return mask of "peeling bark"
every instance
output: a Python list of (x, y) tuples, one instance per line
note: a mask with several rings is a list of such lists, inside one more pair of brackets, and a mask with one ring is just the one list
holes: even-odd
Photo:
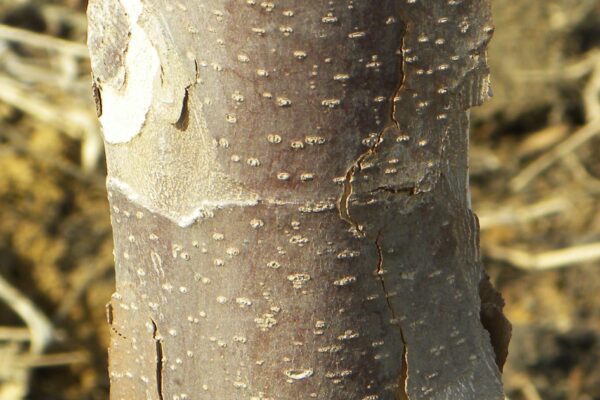
[(469, 209), (467, 178), (468, 108), (485, 100), (489, 84), (484, 52), (492, 31), (487, 0), (405, 0), (316, 2), (233, 0), (176, 1), (156, 0), (90, 0), (89, 39), (94, 77), (94, 92), (106, 140), (109, 194), (115, 242), (117, 288), (107, 312), (112, 332), (110, 367), (111, 399), (357, 399), (361, 400), (436, 399), (503, 399), (500, 375), (509, 335), (500, 300), (486, 280), (479, 260), (477, 219)]

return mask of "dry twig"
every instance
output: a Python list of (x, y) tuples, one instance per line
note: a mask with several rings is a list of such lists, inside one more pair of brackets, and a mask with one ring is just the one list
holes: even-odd
[(46, 100), (31, 94), (31, 88), (6, 76), (0, 75), (0, 100), (28, 114), (37, 119), (50, 124), (67, 134), (74, 139), (82, 141), (81, 157), (84, 170), (89, 171), (94, 169), (102, 152), (102, 144), (96, 117), (91, 110), (71, 104), (68, 108), (61, 108)]
[(584, 56), (578, 61), (562, 68), (546, 69), (542, 70), (538, 69), (524, 70), (519, 70), (515, 72), (515, 78), (520, 81), (526, 82), (539, 81), (545, 82), (549, 81), (566, 80), (577, 80), (586, 76), (600, 60), (600, 51), (596, 50), (592, 50)]
[(31, 352), (35, 354), (39, 354), (43, 352), (46, 347), (51, 341), (53, 337), (53, 328), (49, 319), (25, 296), (2, 277), (0, 275), (0, 300), (4, 301), (27, 325), (31, 333)]
[(0, 39), (2, 40), (19, 43), (34, 47), (41, 48), (65, 54), (71, 56), (81, 58), (89, 58), (89, 53), (86, 45), (42, 34), (37, 33), (27, 30), (17, 28), (2, 24), (0, 24)]
[(600, 180), (589, 173), (582, 163), (580, 159), (574, 154), (569, 154), (563, 159), (563, 163), (571, 172), (576, 181), (580, 182), (582, 187), (586, 191), (590, 193), (596, 194), (600, 193)]
[(26, 328), (5, 326), (0, 326), (0, 341), (19, 342), (26, 342), (31, 339), (31, 335), (30, 330)]
[(589, 122), (551, 150), (532, 162), (510, 181), (510, 188), (516, 192), (521, 190), (527, 186), (530, 182), (560, 159), (566, 156), (591, 139), (600, 133), (600, 117)]
[(527, 270), (547, 270), (570, 266), (574, 264), (593, 261), (600, 259), (600, 242), (590, 244), (574, 246), (562, 249), (549, 251), (541, 253), (534, 253), (527, 251), (495, 245), (489, 245), (485, 247), (484, 253), (491, 258), (509, 263), (515, 267)]
[(559, 142), (565, 139), (568, 134), (570, 129), (568, 125), (564, 123), (560, 123), (543, 128), (540, 130), (527, 135), (527, 136), (523, 141), (519, 143), (515, 153), (519, 159), (533, 155), (555, 145)]
[(28, 355), (21, 357), (17, 360), (17, 366), (29, 368), (52, 367), (84, 363), (89, 362), (89, 353), (82, 351), (73, 351), (75, 352), (60, 353), (36, 355)]
[(590, 78), (583, 92), (583, 99), (587, 123), (566, 139), (544, 154), (530, 164), (511, 180), (510, 187), (514, 192), (519, 191), (526, 187), (530, 182), (556, 162), (574, 151), (580, 146), (588, 141), (600, 133), (600, 101), (598, 98), (600, 91), (600, 52), (592, 52), (576, 69), (573, 74), (584, 76), (586, 73), (591, 72)]
[(525, 206), (510, 206), (492, 211), (483, 211), (479, 213), (480, 230), (486, 230), (501, 225), (512, 225), (521, 224), (526, 222), (562, 212), (572, 207), (572, 204), (565, 197), (556, 197), (541, 201), (537, 203)]
[[(44, 350), (53, 338), (53, 328), (51, 323), (45, 315), (26, 297), (0, 275), (0, 300), (4, 301), (26, 324), (30, 333), (30, 350), (29, 354), (34, 356), (42, 354)], [(10, 370), (5, 372), (10, 373), (7, 381), (0, 388), (0, 400), (17, 400), (25, 397), (29, 386), (31, 372), (29, 367), (19, 367), (14, 364), (14, 352), (7, 352), (3, 358), (8, 362), (13, 361)]]

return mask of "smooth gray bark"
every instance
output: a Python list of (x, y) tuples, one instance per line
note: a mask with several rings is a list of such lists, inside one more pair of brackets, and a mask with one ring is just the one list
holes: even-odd
[(91, 0), (89, 37), (96, 99), (106, 141), (109, 192), (115, 240), (117, 290), (107, 310), (113, 335), (110, 353), (111, 399), (122, 399), (328, 399), (503, 399), (499, 368), (505, 356), (506, 325), (500, 312), (501, 302), (490, 289), (479, 262), (477, 219), (469, 209), (467, 176), (468, 108), (483, 102), (489, 91), (485, 49), (492, 33), (488, 0), (277, 1), (243, 0)]

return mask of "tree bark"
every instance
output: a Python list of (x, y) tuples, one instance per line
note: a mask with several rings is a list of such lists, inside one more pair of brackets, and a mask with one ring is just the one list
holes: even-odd
[(503, 399), (499, 367), (506, 355), (507, 325), (501, 314), (501, 301), (490, 288), (479, 261), (477, 219), (469, 208), (467, 172), (468, 108), (481, 103), (489, 92), (485, 49), (492, 33), (488, 0), (277, 1), (243, 0), (91, 0), (88, 13), (95, 97), (106, 144), (109, 194), (114, 232), (117, 287), (107, 311), (113, 337), (110, 352), (111, 399), (206, 399), (381, 399)]

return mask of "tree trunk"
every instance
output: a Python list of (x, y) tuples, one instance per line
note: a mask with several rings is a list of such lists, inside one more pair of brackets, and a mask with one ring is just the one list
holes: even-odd
[(88, 14), (95, 95), (106, 144), (109, 195), (114, 229), (117, 287), (107, 311), (113, 337), (110, 352), (111, 399), (202, 399), (323, 399), (330, 400), (503, 399), (499, 368), (505, 356), (506, 324), (479, 264), (477, 219), (469, 208), (467, 180), (468, 108), (482, 102), (489, 92), (485, 49), (492, 33), (488, 0), (275, 1), (245, 0), (90, 0)]

